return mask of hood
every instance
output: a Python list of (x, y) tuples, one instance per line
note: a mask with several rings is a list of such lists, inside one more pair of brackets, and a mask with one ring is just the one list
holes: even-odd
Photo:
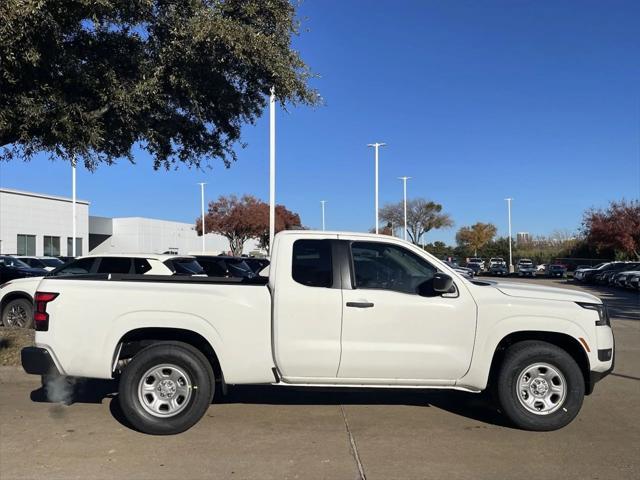
[(575, 302), (602, 303), (598, 297), (579, 290), (573, 290), (522, 283), (496, 282), (494, 287), (506, 295), (514, 297), (548, 300), (570, 301)]

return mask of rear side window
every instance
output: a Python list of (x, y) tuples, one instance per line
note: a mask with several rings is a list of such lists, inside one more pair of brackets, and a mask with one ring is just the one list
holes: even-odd
[(135, 258), (133, 259), (134, 267), (134, 273), (137, 274), (144, 274), (150, 270), (152, 269), (152, 268), (147, 259), (141, 258)]
[(97, 273), (111, 273), (126, 274), (130, 272), (131, 268), (131, 258), (113, 257), (105, 257), (102, 258), (98, 267)]
[(295, 281), (300, 284), (312, 287), (331, 287), (333, 283), (333, 278), (331, 248), (331, 244), (329, 240), (296, 240), (293, 245), (292, 276)]

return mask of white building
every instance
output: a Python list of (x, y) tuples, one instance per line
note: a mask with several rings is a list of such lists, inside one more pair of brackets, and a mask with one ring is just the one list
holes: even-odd
[[(67, 198), (9, 189), (0, 188), (0, 254), (72, 256), (72, 200)], [(76, 255), (87, 254), (89, 241), (89, 202), (82, 200), (76, 200)]]
[[(159, 253), (168, 252), (182, 254), (202, 251), (202, 237), (197, 235), (193, 224), (138, 217), (112, 218), (90, 216), (89, 222), (91, 253), (139, 253), (143, 252)], [(205, 249), (207, 253), (218, 254), (229, 250), (229, 242), (224, 236), (208, 233), (205, 237)], [(256, 242), (247, 242), (245, 249), (246, 253), (256, 249)]]
[[(72, 199), (2, 188), (0, 192), (0, 254), (41, 255), (71, 256), (72, 216)], [(91, 253), (159, 253), (168, 252), (180, 254), (202, 252), (202, 237), (198, 236), (193, 224), (138, 217), (113, 218), (89, 216), (89, 202), (77, 199), (76, 206), (77, 241), (76, 256)], [(211, 255), (229, 251), (229, 243), (224, 236), (208, 233), (205, 237), (205, 251)], [(257, 243), (250, 240), (245, 246), (245, 253), (257, 251)]]

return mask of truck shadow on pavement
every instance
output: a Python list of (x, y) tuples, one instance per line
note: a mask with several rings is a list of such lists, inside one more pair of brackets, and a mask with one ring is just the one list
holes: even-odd
[[(317, 387), (310, 388), (266, 386), (234, 386), (229, 388), (227, 395), (216, 395), (212, 403), (213, 407), (226, 404), (269, 405), (314, 405), (405, 406), (412, 406), (428, 408), (437, 408), (464, 417), (497, 426), (509, 426), (506, 420), (492, 404), (487, 393), (476, 394), (450, 390), (328, 388)], [(101, 404), (106, 399), (110, 399), (109, 408), (114, 419), (127, 428), (133, 429), (122, 413), (117, 396), (117, 380), (77, 379), (73, 386), (73, 391), (65, 405), (70, 406), (77, 403), (90, 404)], [(44, 387), (32, 391), (30, 397), (33, 402), (57, 404), (48, 399)]]

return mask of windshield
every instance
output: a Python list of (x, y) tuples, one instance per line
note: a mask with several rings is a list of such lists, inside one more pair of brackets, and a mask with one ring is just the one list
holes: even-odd
[(60, 266), (64, 264), (60, 259), (54, 258), (51, 258), (47, 259), (40, 259), (41, 262), (48, 267), (55, 267), (53, 268)]
[(7, 256), (3, 256), (5, 257), (0, 257), (0, 264), (4, 264), (6, 266), (17, 268), (31, 268), (29, 265), (22, 261), (16, 258)]

